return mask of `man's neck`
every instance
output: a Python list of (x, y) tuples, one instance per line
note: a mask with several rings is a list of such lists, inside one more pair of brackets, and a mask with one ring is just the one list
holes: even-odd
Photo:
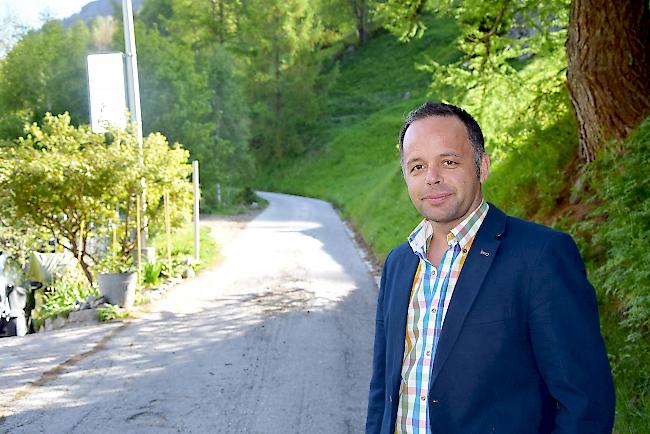
[(432, 233), (427, 250), (427, 258), (433, 265), (437, 267), (444, 253), (448, 247), (448, 241), (447, 236), (451, 231), (468, 217), (477, 211), (483, 201), (481, 196), (478, 201), (471, 209), (471, 211), (460, 220), (452, 223), (442, 223), (429, 220), (432, 231)]
[(430, 240), (427, 250), (427, 258), (431, 264), (432, 264), (437, 268), (444, 253), (448, 247), (447, 236), (438, 236), (434, 231), (434, 233)]

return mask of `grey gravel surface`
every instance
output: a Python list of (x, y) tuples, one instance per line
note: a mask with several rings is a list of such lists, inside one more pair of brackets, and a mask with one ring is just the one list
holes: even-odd
[(42, 335), (0, 340), (0, 353), (11, 354), (10, 359), (0, 362), (0, 416), (0, 432), (23, 433), (358, 433), (363, 431), (370, 373), (376, 285), (334, 209), (324, 201), (263, 192), (270, 205), (223, 248), (224, 260), (216, 267), (181, 285), (136, 321), (46, 333)]

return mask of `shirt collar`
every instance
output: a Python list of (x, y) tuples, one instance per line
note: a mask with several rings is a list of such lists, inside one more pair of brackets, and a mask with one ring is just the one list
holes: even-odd
[[(479, 206), (447, 234), (447, 240), (449, 245), (459, 244), (461, 248), (468, 244), (475, 236), (489, 210), (489, 206), (484, 199)], [(408, 237), (408, 241), (415, 254), (425, 259), (430, 238), (433, 234), (433, 230), (431, 224), (427, 219), (423, 219)]]

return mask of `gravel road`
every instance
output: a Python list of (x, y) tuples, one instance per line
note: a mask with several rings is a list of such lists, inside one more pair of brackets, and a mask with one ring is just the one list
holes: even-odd
[[(334, 209), (324, 201), (263, 192), (270, 205), (224, 246), (224, 258), (216, 267), (183, 284), (135, 320), (121, 325), (102, 325), (111, 331), (100, 344), (52, 370), (18, 394), (4, 395), (5, 417), (0, 419), (0, 432), (21, 433), (187, 433), (358, 433), (363, 431), (370, 373), (376, 285)], [(64, 330), (31, 337), (38, 340), (39, 361), (66, 359), (62, 353), (69, 345), (56, 345), (69, 331)], [(5, 391), (11, 386), (4, 377)]]

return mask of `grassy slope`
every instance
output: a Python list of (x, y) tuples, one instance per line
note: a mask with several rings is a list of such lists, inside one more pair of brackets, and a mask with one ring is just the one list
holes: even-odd
[(396, 146), (398, 133), (405, 114), (424, 100), (430, 79), (429, 74), (416, 70), (416, 64), (427, 60), (422, 53), (442, 61), (451, 61), (457, 54), (451, 43), (457, 32), (453, 22), (437, 21), (430, 24), (430, 30), (424, 38), (404, 45), (388, 34), (378, 36), (341, 63), (339, 76), (327, 102), (327, 125), (315, 138), (319, 148), (302, 160), (291, 161), (267, 174), (260, 181), (263, 188), (303, 195), (320, 197), (330, 201), (359, 229), (378, 257), (383, 258), (391, 248), (404, 239), (418, 220), (418, 216), (411, 205), (403, 185)]
[[(281, 166), (267, 171), (259, 181), (260, 188), (322, 198), (334, 203), (362, 234), (380, 260), (396, 245), (402, 242), (420, 218), (412, 206), (405, 189), (398, 161), (397, 139), (404, 115), (427, 99), (436, 99), (436, 95), (428, 95), (431, 76), (416, 67), (432, 58), (442, 63), (455, 61), (458, 55), (453, 43), (457, 30), (453, 22), (438, 20), (430, 23), (424, 38), (403, 44), (390, 34), (380, 35), (341, 62), (339, 75), (326, 102), (325, 127), (314, 133), (315, 150), (301, 159), (284, 162)], [(568, 116), (547, 130), (539, 130), (529, 138), (531, 146), (513, 153), (511, 157), (493, 165), (485, 196), (513, 215), (545, 220), (545, 213), (555, 205), (555, 198), (563, 188), (568, 166), (577, 148), (576, 128), (573, 119)], [(445, 97), (458, 104), (453, 94), (450, 90)], [(500, 106), (496, 97), (487, 103)]]

